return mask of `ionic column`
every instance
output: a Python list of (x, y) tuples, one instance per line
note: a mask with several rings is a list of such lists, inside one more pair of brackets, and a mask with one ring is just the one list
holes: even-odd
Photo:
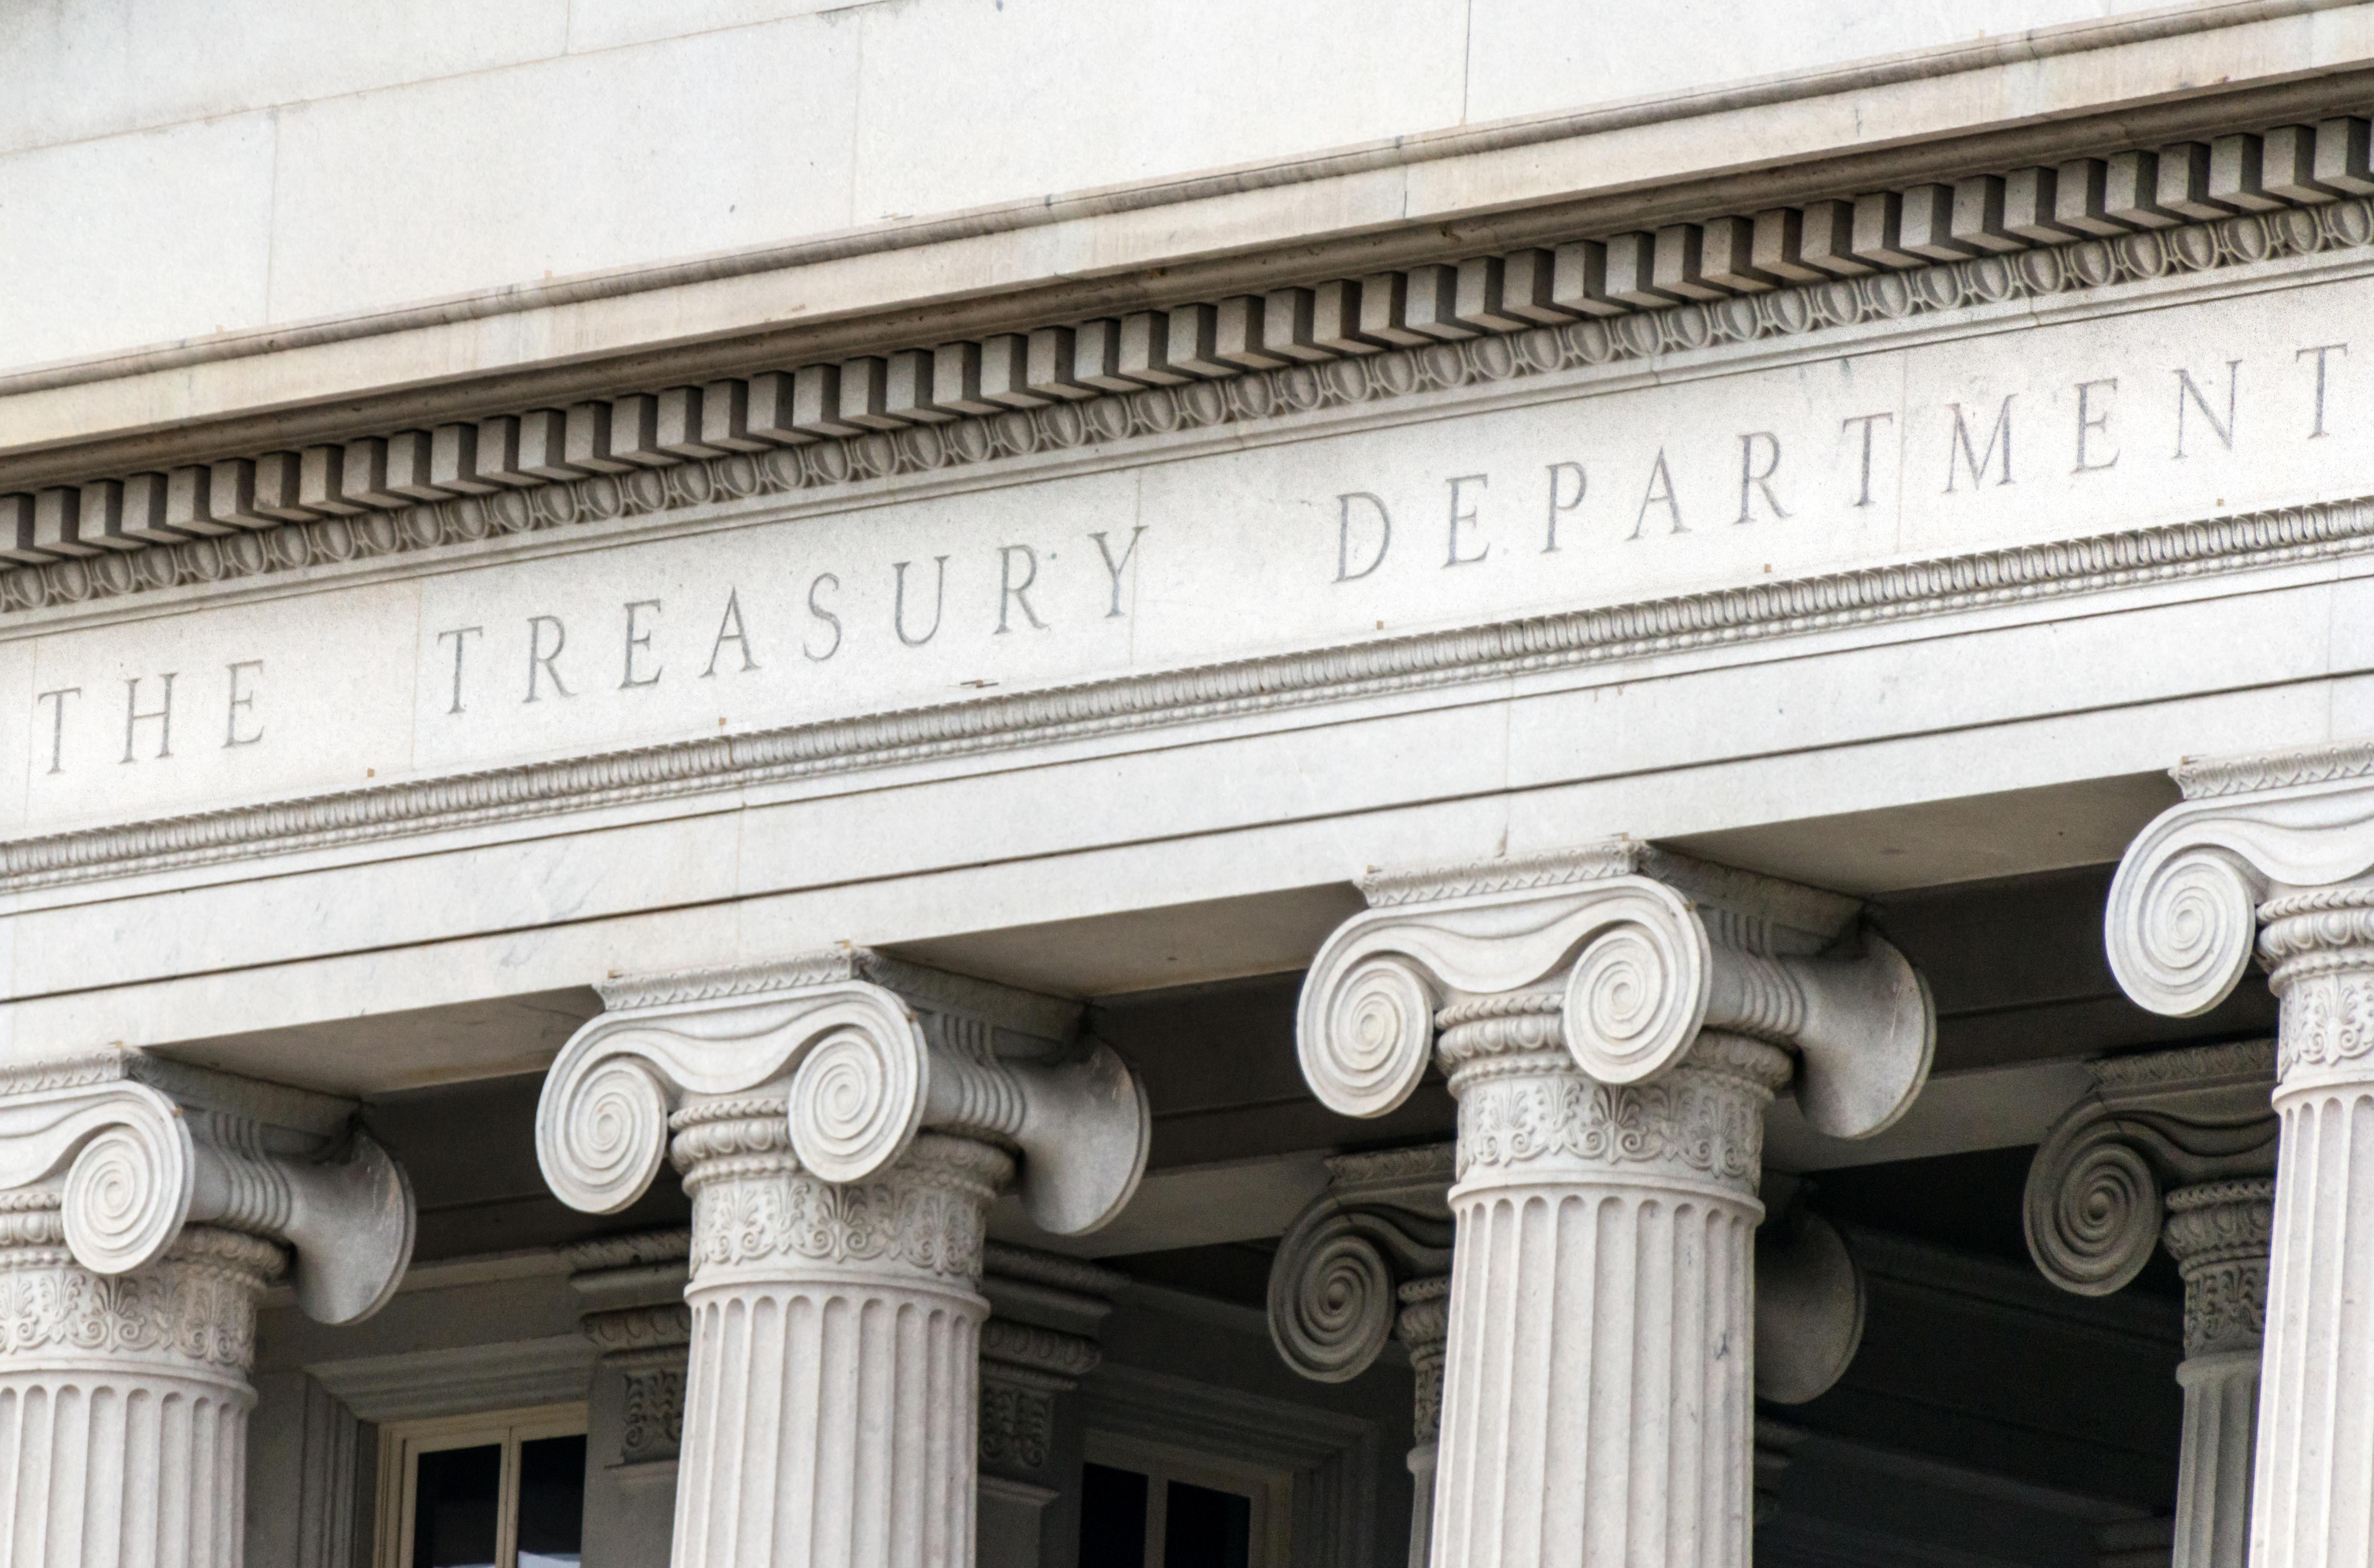
[(1080, 1260), (993, 1242), (987, 1245), (981, 1288), (993, 1310), (981, 1335), (980, 1480), (979, 1561), (982, 1568), (1038, 1568), (1051, 1549), (1064, 1562), (1064, 1529), (1077, 1530), (1075, 1518), (1057, 1526), (1054, 1541), (1048, 1540), (1049, 1512), (1064, 1499), (1060, 1481), (1077, 1464), (1081, 1435), (1063, 1420), (1061, 1401), (1102, 1359), (1097, 1334), (1126, 1277)]
[(2174, 1568), (2241, 1568), (2247, 1557), (2252, 1445), (2277, 1129), (2268, 1100), (2274, 1081), (2275, 1044), (2264, 1041), (2138, 1055), (2088, 1064), (2095, 1089), (2053, 1125), (2031, 1163), (2023, 1212), (2031, 1255), (2048, 1279), (2076, 1294), (2108, 1295), (2131, 1282), (2163, 1242), (2178, 1261), (2187, 1285), (2186, 1358), (2176, 1374), (2186, 1397), (2174, 1530)]
[(322, 1322), (351, 1323), (375, 1312), (394, 1292), (410, 1260), (416, 1211), (402, 1168), (352, 1123), (352, 1104), (121, 1053), (0, 1072), (0, 1566), (163, 1564), (236, 1568), (243, 1551), (246, 1434), (258, 1295), (272, 1281), (291, 1276), (300, 1306)]
[(1857, 925), (1852, 901), (1615, 841), (1572, 852), (1363, 882), (1371, 907), (1329, 939), (1306, 980), (1297, 1026), (1304, 1073), (1322, 1101), (1351, 1116), (1387, 1113), (1439, 1062), (1460, 1103), (1455, 1220), (1431, 1551), (1434, 1568), (1682, 1564), (1745, 1568), (1749, 1547), (1755, 1328), (1753, 1251), (1763, 1112), (1777, 1089), (1792, 1083), (1810, 1121), (1833, 1136), (1865, 1136), (1893, 1122), (1924, 1081), (1934, 1034), (1925, 987), (1898, 953)]
[[(1406, 1461), (1414, 1478), (1410, 1568), (1426, 1568), (1428, 1560), (1448, 1327), (1452, 1226), (1449, 1194), (1456, 1162), (1455, 1144), (1441, 1143), (1329, 1159), (1330, 1185), (1289, 1226), (1274, 1258), (1268, 1290), (1271, 1334), (1283, 1360), (1303, 1375), (1323, 1382), (1346, 1381), (1372, 1365), (1389, 1330), (1409, 1352), (1414, 1378), (1413, 1445)], [(1757, 1231), (1755, 1246), (1755, 1395), (1761, 1399), (1802, 1404), (1828, 1390), (1843, 1374), (1860, 1342), (1864, 1300), (1862, 1278), (1835, 1227), (1792, 1202)], [(1770, 1491), (1760, 1479), (1787, 1461), (1758, 1450), (1759, 1498)]]
[(2374, 1183), (2374, 818), (2365, 747), (2356, 744), (2281, 756), (2190, 764), (2176, 770), (2188, 799), (2157, 817), (2130, 848), (2113, 882), (2105, 926), (2110, 961), (2124, 990), (2140, 1004), (2176, 1017), (2205, 1012), (2230, 994), (2256, 954), (2280, 1002), (2274, 1106), (2280, 1124), (2251, 1499), (2250, 1561), (2255, 1568), (2318, 1568), (2374, 1561), (2374, 1210), (2363, 1197)]
[(680, 1568), (958, 1568), (974, 1561), (980, 1330), (990, 1308), (979, 1292), (987, 1205), (1018, 1174), (1023, 1206), (1042, 1230), (1082, 1235), (1118, 1213), (1142, 1174), (1149, 1127), (1142, 1090), (1111, 1049), (1075, 1042), (1077, 1005), (844, 950), (778, 963), (604, 987), (610, 1010), (577, 1033), (551, 1069), (538, 1112), (538, 1157), (556, 1193), (578, 1209), (606, 1213), (631, 1204), (671, 1157), (692, 1197), (690, 1336), (672, 1561)]
[(683, 1228), (600, 1236), (568, 1247), (571, 1288), (582, 1303), (580, 1328), (600, 1352), (588, 1395), (588, 1441), (594, 1454), (584, 1507), (583, 1568), (667, 1568), (690, 1336), (690, 1314), (684, 1298), (691, 1235)]
[(1330, 1158), (1330, 1187), (1295, 1219), (1275, 1254), (1268, 1287), (1268, 1317), (1273, 1340), (1286, 1363), (1306, 1377), (1329, 1383), (1347, 1381), (1369, 1368), (1391, 1338), (1400, 1337), (1410, 1352), (1415, 1377), (1412, 1447), (1406, 1460), (1414, 1478), (1410, 1565), (1425, 1568), (1433, 1508), (1433, 1487), (1448, 1321), (1447, 1300), (1453, 1226), (1447, 1196), (1455, 1160), (1451, 1143)]
[(2240, 1568), (2248, 1562), (2251, 1492), (2274, 1208), (2274, 1182), (2260, 1178), (2200, 1184), (2170, 1192), (2163, 1238), (2186, 1283), (2185, 1358), (2176, 1373), (2185, 1396), (2173, 1568)]

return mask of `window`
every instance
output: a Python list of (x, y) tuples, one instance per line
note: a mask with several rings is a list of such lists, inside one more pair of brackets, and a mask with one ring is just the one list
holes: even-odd
[(1090, 1433), (1082, 1479), (1079, 1568), (1283, 1568), (1287, 1560), (1291, 1476), (1181, 1449)]
[(564, 1405), (490, 1415), (396, 1423), (382, 1428), (376, 1568), (574, 1568), (581, 1561), (586, 1453), (584, 1406)]

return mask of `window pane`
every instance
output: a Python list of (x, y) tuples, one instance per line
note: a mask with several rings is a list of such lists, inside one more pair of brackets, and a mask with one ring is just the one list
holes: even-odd
[(521, 1445), (518, 1536), (518, 1568), (570, 1568), (581, 1561), (587, 1438), (575, 1435), (533, 1440)]
[(1164, 1533), (1165, 1568), (1248, 1568), (1251, 1539), (1251, 1500), (1247, 1497), (1173, 1480), (1168, 1490), (1166, 1529)]
[(1083, 1468), (1079, 1568), (1144, 1568), (1148, 1479), (1142, 1474), (1089, 1463)]
[(418, 1455), (412, 1568), (492, 1568), (496, 1562), (497, 1517), (500, 1484), (501, 1449), (498, 1444), (437, 1451)]

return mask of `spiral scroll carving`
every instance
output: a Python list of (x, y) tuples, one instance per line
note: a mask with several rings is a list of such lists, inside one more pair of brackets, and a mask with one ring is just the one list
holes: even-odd
[(1668, 930), (1644, 921), (1627, 921), (1613, 927), (1584, 948), (1567, 983), (1563, 1015), (1567, 1043), (1581, 1071), (1601, 1083), (1631, 1084), (1657, 1075), (1687, 1050), (1704, 1015), (1710, 977), (1703, 936), (1694, 930)]
[(1381, 954), (1360, 961), (1327, 983), (1315, 972), (1312, 980), (1327, 987), (1315, 1000), (1306, 997), (1304, 1026), (1298, 1028), (1298, 1047), (1306, 1082), (1328, 1108), (1351, 1117), (1375, 1117), (1397, 1107), (1417, 1085), (1428, 1066), (1433, 1041), (1434, 990), (1415, 965), (1402, 957)]
[(924, 1045), (911, 1029), (888, 1033), (850, 1025), (819, 1039), (802, 1062), (791, 1083), (788, 1112), (792, 1144), (802, 1164), (825, 1181), (840, 1183), (866, 1179), (886, 1168), (908, 1149), (921, 1123), (929, 1071)]
[(78, 1264), (99, 1274), (122, 1274), (142, 1267), (160, 1256), (180, 1233), (188, 1213), (192, 1193), (192, 1150), (188, 1133), (178, 1120), (137, 1116), (98, 1133), (85, 1144), (67, 1173), (63, 1197), (63, 1225), (67, 1245)]
[(558, 1098), (547, 1093), (537, 1112), (537, 1151), (543, 1173), (558, 1196), (571, 1206), (589, 1213), (618, 1212), (640, 1198), (658, 1171), (666, 1149), (669, 1103), (666, 1091), (649, 1066), (622, 1056), (600, 1061), (576, 1074)]
[(1381, 1249), (1341, 1212), (1318, 1215), (1287, 1235), (1275, 1259), (1268, 1286), (1268, 1316), (1273, 1340), (1285, 1361), (1301, 1375), (1322, 1382), (1343, 1382), (1357, 1376), (1373, 1363), (1393, 1333), (1398, 1309), (1394, 1271)]
[(2121, 1289), (2144, 1269), (2158, 1241), (2162, 1213), (2160, 1183), (2141, 1152), (2111, 1136), (2098, 1136), (2052, 1157), (2050, 1144), (2032, 1166), (2025, 1196), (2025, 1228), (2031, 1255), (2041, 1271), (2062, 1288), (2081, 1295), (2105, 1295)]
[(2192, 1017), (2224, 1000), (2246, 971), (2257, 932), (2257, 887), (2240, 860), (2228, 850), (2204, 846), (2179, 852), (2153, 865), (2138, 887), (2130, 882), (2130, 869), (2140, 864), (2132, 855), (2114, 882), (2105, 939), (2113, 971), (2125, 991), (2139, 1003), (2165, 1015)]

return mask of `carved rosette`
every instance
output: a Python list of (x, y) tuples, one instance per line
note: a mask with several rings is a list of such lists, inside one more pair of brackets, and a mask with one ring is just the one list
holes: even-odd
[[(1852, 902), (1616, 840), (1561, 854), (1364, 882), (1372, 906), (1329, 939), (1305, 980), (1297, 1045), (1313, 1092), (1337, 1111), (1372, 1117), (1398, 1106), (1430, 1066), (1440, 1066), (1459, 1104), (1452, 1270), (1444, 1300), (1440, 1428), (1432, 1465), (1431, 1562), (1439, 1568), (1497, 1566), (1507, 1540), (1535, 1542), (1561, 1560), (1627, 1562), (1644, 1508), (1666, 1522), (1668, 1559), (1745, 1568), (1752, 1510), (1748, 1434), (1754, 1402), (1754, 1258), (1763, 1113), (1779, 1089), (1792, 1085), (1810, 1122), (1837, 1136), (1866, 1136), (1892, 1124), (1924, 1082), (1935, 1034), (1926, 986), (1890, 945), (1858, 927)], [(1349, 1253), (1319, 1299), (1355, 1345), (1373, 1338), (1375, 1282)], [(1432, 1322), (1436, 1302), (1407, 1306), (1414, 1328)]]

